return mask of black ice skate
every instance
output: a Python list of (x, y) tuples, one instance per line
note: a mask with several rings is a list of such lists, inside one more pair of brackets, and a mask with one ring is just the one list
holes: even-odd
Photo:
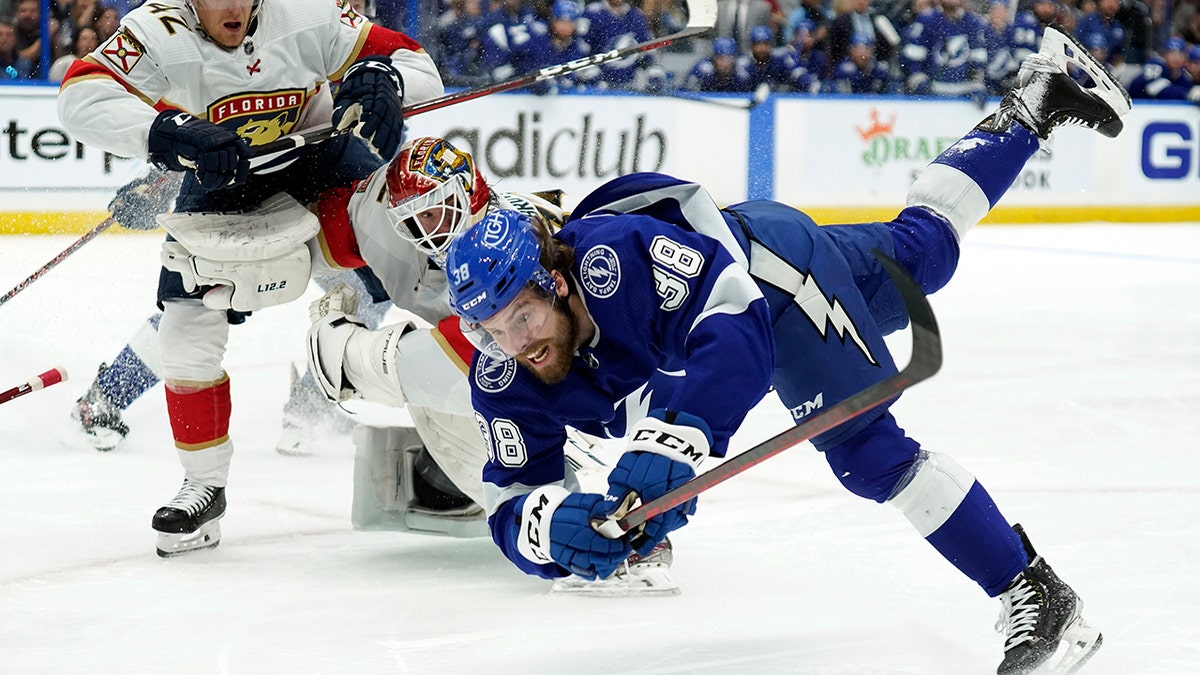
[(1055, 574), (1048, 564), (1036, 553), (1022, 527), (1016, 524), (1013, 529), (1019, 534), (1030, 560), (1029, 565), (999, 597), (1002, 603), (1002, 610), (996, 629), (1006, 635), (1004, 658), (997, 671), (999, 675), (1024, 675), (1032, 673), (1074, 674), (1100, 647), (1103, 641), (1100, 632), (1086, 624), (1081, 614), (1083, 603), (1077, 594)]
[(216, 547), (220, 540), (219, 520), (225, 512), (226, 502), (223, 487), (211, 487), (186, 478), (181, 488), (173, 500), (155, 512), (151, 525), (158, 533), (157, 552), (160, 557), (172, 557), (192, 551)]
[(71, 417), (80, 423), (82, 430), (95, 448), (100, 451), (110, 451), (128, 435), (130, 429), (122, 420), (119, 407), (104, 393), (100, 386), (100, 377), (109, 367), (102, 363), (99, 367), (97, 376), (83, 397), (79, 398), (71, 412)]
[[(1018, 76), (1018, 85), (1004, 97), (997, 111), (980, 123), (979, 128), (986, 131), (1006, 132), (1013, 117), (1043, 140), (1047, 139), (1055, 128), (1062, 125), (1085, 126), (1111, 138), (1116, 136), (1124, 129), (1121, 119), (1131, 108), (1130, 97), (1113, 75), (1070, 35), (1051, 25), (1045, 29), (1040, 50), (1023, 60)], [(1068, 64), (1085, 72), (1095, 86), (1085, 88), (1069, 75)]]

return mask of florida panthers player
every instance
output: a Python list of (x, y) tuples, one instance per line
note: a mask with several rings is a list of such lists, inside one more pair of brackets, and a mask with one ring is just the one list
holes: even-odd
[[(124, 17), (120, 29), (94, 52), (70, 67), (58, 98), (58, 116), (73, 138), (117, 155), (142, 157), (173, 170), (187, 172), (164, 246), (158, 301), (164, 313), (158, 331), (169, 418), (185, 479), (176, 497), (153, 515), (160, 556), (217, 545), (233, 447), (228, 431), (231, 406), (229, 380), (222, 366), (229, 324), (243, 321), (248, 311), (296, 298), (307, 285), (310, 261), (306, 243), (317, 231), (316, 219), (303, 207), (324, 190), (362, 177), (395, 154), (403, 132), (402, 105), (438, 96), (444, 91), (432, 59), (408, 36), (370, 24), (344, 0), (165, 0), (140, 6)], [(273, 172), (250, 173), (249, 147), (269, 142), (284, 134), (330, 122), (336, 127), (354, 131), (269, 167)], [(330, 82), (342, 80), (335, 98), (330, 92)]]
[[(1130, 101), (1118, 83), (1061, 32), (1047, 31), (1041, 52), (1026, 60), (1018, 86), (981, 125), (938, 157), (913, 183), (905, 209), (891, 222), (819, 227), (803, 213), (777, 202), (751, 201), (719, 210), (701, 186), (658, 174), (636, 174), (616, 179), (584, 198), (565, 227), (555, 236), (515, 212), (496, 212), (455, 240), (447, 259), (453, 305), (482, 346), (471, 370), (472, 401), (490, 450), (484, 474), (493, 538), (507, 557), (527, 574), (605, 577), (635, 548), (643, 550), (686, 523), (697, 507), (694, 499), (648, 521), (644, 534), (607, 539), (592, 525), (635, 497), (650, 501), (695, 476), (705, 455), (721, 456), (747, 413), (773, 386), (789, 409), (805, 411), (805, 402), (841, 400), (897, 371), (882, 337), (908, 322), (896, 288), (869, 252), (877, 248), (904, 264), (926, 293), (946, 285), (958, 261), (959, 241), (998, 201), (1042, 142), (1060, 124), (1082, 124), (1111, 137), (1120, 132)], [(974, 475), (945, 454), (924, 450), (901, 430), (886, 404), (813, 439), (845, 488), (860, 496), (895, 506), (936, 550), (1003, 605), (999, 626), (1007, 635), (1000, 673), (1028, 673), (1042, 666), (1069, 673), (1095, 652), (1102, 638), (1081, 619), (1081, 600), (1034, 550), (1020, 525), (1011, 528)], [(619, 408), (649, 410), (632, 428), (626, 451), (610, 474), (607, 495), (565, 490), (560, 452), (565, 424), (588, 430), (611, 420)], [(1088, 69), (1099, 86), (1087, 92), (1066, 74), (1068, 60)], [(662, 371), (683, 373), (672, 381), (655, 376)]]

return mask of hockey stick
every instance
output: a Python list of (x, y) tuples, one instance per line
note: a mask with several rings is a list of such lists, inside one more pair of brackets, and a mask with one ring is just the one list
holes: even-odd
[(933, 312), (920, 288), (901, 265), (875, 249), (873, 253), (896, 284), (910, 318), (912, 334), (912, 353), (908, 365), (900, 372), (810, 417), (803, 422), (763, 442), (624, 515), (593, 522), (593, 526), (610, 538), (617, 538), (637, 528), (651, 518), (666, 512), (755, 465), (837, 426), (896, 397), (905, 390), (935, 374), (942, 365), (941, 339)]
[(16, 387), (0, 393), (0, 404), (32, 392), (67, 380), (68, 378), (66, 370), (61, 367), (56, 367), (41, 374)]
[[(404, 107), (405, 118), (490, 95), (518, 89), (592, 67), (619, 60), (635, 54), (651, 51), (710, 33), (715, 25), (716, 13), (716, 0), (690, 0), (687, 4), (690, 16), (684, 29), (673, 34), (620, 49), (616, 49), (548, 67), (504, 81), (445, 95)], [(332, 126), (324, 125), (302, 133), (289, 135), (254, 148), (255, 156), (251, 160), (251, 170), (277, 159), (284, 153), (346, 133), (352, 129), (335, 130)]]
[(750, 111), (765, 102), (771, 93), (770, 86), (764, 82), (757, 87), (750, 100), (715, 98), (709, 98), (702, 95), (684, 90), (661, 94), (667, 97), (732, 109)]
[(94, 238), (109, 228), (117, 222), (111, 215), (78, 239), (54, 258), (37, 270), (2, 297), (0, 297), (1, 306), (47, 272)]

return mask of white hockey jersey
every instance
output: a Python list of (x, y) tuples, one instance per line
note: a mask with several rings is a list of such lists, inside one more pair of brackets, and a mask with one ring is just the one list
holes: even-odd
[(375, 55), (390, 56), (404, 79), (404, 105), (440, 96), (445, 92), (434, 62), (414, 39), (373, 24), (352, 9), (348, 0), (263, 0), (247, 37), (238, 48), (227, 49), (207, 38), (185, 0), (152, 0), (127, 13), (118, 31), (89, 55), (73, 64), (63, 81), (58, 100), (58, 115), (65, 129), (77, 140), (122, 157), (146, 157), (149, 126), (162, 109), (179, 109), (235, 131), (252, 146), (268, 143), (286, 134), (329, 122), (333, 106), (328, 82), (339, 80), (349, 65), (360, 58)]

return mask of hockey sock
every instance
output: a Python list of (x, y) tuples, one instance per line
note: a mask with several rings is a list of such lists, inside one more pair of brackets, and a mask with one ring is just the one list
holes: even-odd
[(228, 375), (223, 375), (222, 379), (210, 386), (200, 389), (180, 390), (170, 385), (166, 387), (167, 408), (176, 446), (182, 450), (197, 450), (218, 445), (228, 440), (228, 430), (231, 411), (230, 386)]
[(1014, 122), (1005, 133), (994, 133), (976, 129), (945, 150), (933, 162), (959, 170), (981, 188), (988, 201), (989, 208), (994, 207), (1020, 174), (1026, 163), (1039, 148), (1039, 140), (1034, 133), (1022, 125)]
[(160, 379), (154, 372), (134, 351), (130, 346), (125, 346), (111, 364), (98, 378), (100, 388), (117, 407), (124, 410), (135, 400), (158, 383)]

